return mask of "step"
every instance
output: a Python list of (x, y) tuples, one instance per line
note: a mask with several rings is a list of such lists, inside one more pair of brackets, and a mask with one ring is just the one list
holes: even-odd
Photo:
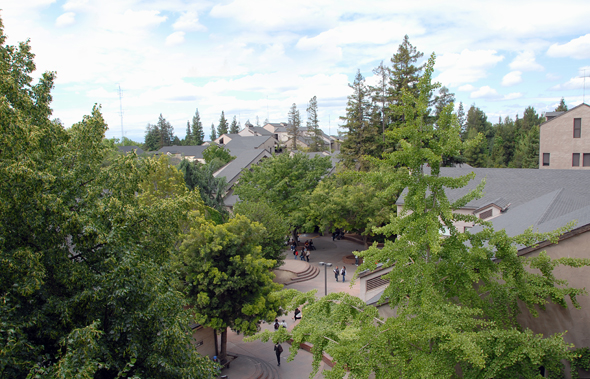
[(319, 275), (320, 271), (320, 269), (314, 266), (312, 266), (312, 268), (309, 272), (304, 275), (293, 278), (290, 282), (285, 284), (286, 285), (290, 285), (290, 284), (302, 282), (307, 281), (314, 278)]

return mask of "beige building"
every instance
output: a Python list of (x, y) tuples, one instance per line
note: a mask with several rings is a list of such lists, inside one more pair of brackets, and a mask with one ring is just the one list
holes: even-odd
[(547, 121), (540, 126), (540, 143), (539, 168), (544, 169), (562, 169), (585, 170), (590, 169), (590, 106), (586, 104), (582, 104), (566, 112), (548, 112), (546, 115)]

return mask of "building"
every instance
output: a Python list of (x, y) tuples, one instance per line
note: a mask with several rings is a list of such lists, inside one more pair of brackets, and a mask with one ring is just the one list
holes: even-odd
[[(484, 179), (486, 180), (483, 197), (473, 200), (455, 212), (471, 214), (490, 222), (496, 231), (504, 229), (509, 236), (517, 236), (530, 227), (539, 232), (549, 232), (564, 226), (573, 221), (577, 222), (571, 231), (561, 236), (557, 244), (546, 241), (534, 246), (518, 246), (518, 255), (525, 257), (534, 257), (544, 250), (553, 259), (566, 257), (590, 259), (590, 172), (578, 172), (570, 169), (556, 170), (481, 168), (473, 168), (466, 165), (461, 167), (449, 168), (441, 168), (441, 176), (458, 177), (474, 172), (477, 176), (466, 187), (446, 190), (446, 194), (451, 204), (472, 190)], [(564, 308), (555, 304), (548, 304), (545, 310), (539, 310), (539, 317), (533, 317), (525, 306), (520, 308), (522, 312), (518, 318), (520, 324), (546, 336), (567, 331), (563, 340), (578, 347), (590, 347), (590, 295), (577, 297), (582, 309), (576, 309), (568, 298), (566, 300), (568, 307)], [(360, 296), (368, 304), (376, 305), (389, 282), (381, 277), (392, 269), (380, 267), (373, 271), (360, 273)], [(571, 287), (590, 289), (590, 267), (574, 268), (559, 265), (553, 272), (557, 278), (567, 280)], [(476, 232), (482, 228), (466, 222), (455, 222), (459, 232), (469, 231)], [(395, 311), (388, 307), (379, 307), (380, 314), (385, 317), (395, 316)], [(399, 211), (404, 203), (403, 193), (396, 203)], [(442, 230), (443, 235), (448, 231)]]
[(194, 146), (167, 146), (163, 147), (156, 152), (159, 154), (165, 154), (172, 158), (176, 158), (180, 160), (185, 159), (191, 162), (198, 161), (196, 162), (205, 163), (202, 153), (208, 147), (205, 145), (196, 145)]
[(586, 104), (582, 104), (566, 112), (548, 112), (545, 116), (547, 121), (540, 125), (540, 143), (539, 168), (544, 169), (557, 169), (586, 170), (590, 169), (590, 106)]

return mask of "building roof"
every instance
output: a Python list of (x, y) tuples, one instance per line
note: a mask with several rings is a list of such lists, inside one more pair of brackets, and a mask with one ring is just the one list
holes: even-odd
[(198, 159), (202, 159), (203, 157), (202, 152), (208, 147), (204, 145), (196, 145), (194, 146), (165, 146), (158, 150), (158, 153), (181, 154), (185, 156), (192, 156)]
[[(246, 150), (242, 152), (233, 160), (224, 166), (213, 174), (214, 177), (225, 177), (228, 184), (230, 184), (238, 178), (242, 170), (247, 167), (251, 164), (258, 161), (263, 157), (270, 157), (271, 155), (267, 150), (263, 149), (255, 149), (251, 150)], [(253, 138), (251, 137), (244, 137), (247, 138)]]
[(137, 146), (118, 146), (118, 149), (120, 153), (126, 154), (132, 151), (135, 151), (137, 155), (142, 154), (145, 152), (142, 149)]
[(237, 157), (240, 154), (245, 151), (257, 149), (270, 139), (275, 141), (273, 137), (269, 136), (258, 136), (244, 137), (237, 134), (232, 134), (229, 135), (232, 140), (222, 146), (229, 150), (231, 154)]
[(546, 112), (545, 115), (547, 119), (544, 123), (541, 124), (541, 126), (556, 119), (557, 118), (561, 117), (566, 114), (576, 109), (584, 106), (590, 108), (589, 104), (582, 103), (577, 106), (564, 112)]
[[(480, 168), (456, 167), (454, 168), (441, 168), (441, 176), (458, 177), (472, 172), (476, 173), (476, 178), (468, 183), (466, 187), (455, 189), (447, 189), (446, 193), (451, 203), (473, 190), (485, 177), (486, 181), (483, 198), (470, 201), (464, 208), (474, 210), (493, 204), (504, 210), (501, 216), (494, 218), (490, 221), (496, 230), (505, 229), (510, 236), (518, 235), (532, 225), (534, 231), (548, 232), (565, 225), (572, 220), (578, 220), (578, 227), (590, 223), (590, 172), (586, 171), (492, 168)], [(395, 204), (403, 205), (403, 194)], [(478, 231), (480, 227), (474, 227), (473, 232)]]
[(273, 133), (270, 132), (262, 127), (258, 127), (254, 126), (248, 128), (261, 136), (273, 136)]

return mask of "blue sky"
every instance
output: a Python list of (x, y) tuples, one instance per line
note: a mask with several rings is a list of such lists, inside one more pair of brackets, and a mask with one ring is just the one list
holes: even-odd
[(109, 126), (108, 137), (121, 137), (118, 86), (122, 89), (123, 127), (125, 136), (142, 142), (146, 124), (156, 122), (160, 113), (174, 126), (177, 136), (184, 137), (187, 122), (198, 108), (208, 136), (211, 123), (217, 124), (222, 110), (229, 120), (235, 116), (242, 122), (268, 119), (272, 122), (285, 121), (291, 104), (296, 103), (305, 120), (305, 107), (311, 97), (317, 96), (321, 126), (326, 132), (337, 133), (338, 116), (344, 116), (349, 84), (358, 69), (372, 83), (372, 69), (382, 61), (387, 64), (405, 35), (426, 57), (434, 51), (437, 56), (435, 78), (450, 89), (467, 108), (473, 104), (483, 109), (493, 123), (500, 117), (520, 115), (531, 104), (540, 113), (553, 110), (562, 96), (570, 107), (582, 103), (584, 68), (590, 77), (590, 4), (587, 0), (554, 2), (550, 1), (368, 1), (303, 0), (295, 1), (239, 0), (222, 2), (167, 0), (140, 1), (136, 0), (13, 0), (2, 3), (0, 13), (10, 45), (30, 38), (39, 73), (49, 70), (57, 72), (53, 103), (54, 113), (67, 126), (79, 121), (99, 102)]

